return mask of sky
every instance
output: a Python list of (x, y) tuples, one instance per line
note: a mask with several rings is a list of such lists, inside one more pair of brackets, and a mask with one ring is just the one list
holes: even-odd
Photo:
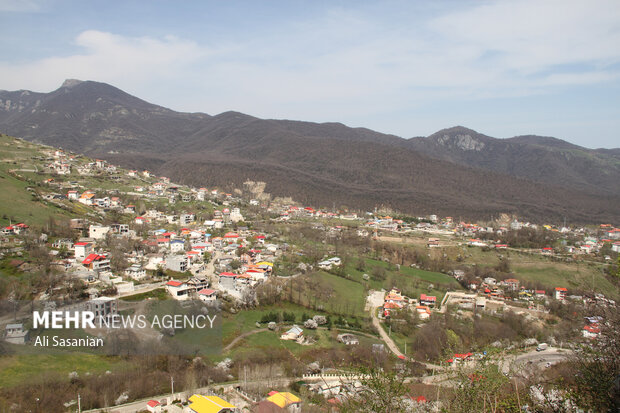
[(122, 1), (0, 0), (0, 90), (54, 91), (68, 78), (105, 82), (152, 103), (180, 111), (215, 114), (233, 110), (264, 118), (304, 120), (318, 122), (340, 122), (353, 127), (364, 127), (403, 137), (426, 136), (444, 128), (461, 125), (500, 139), (525, 134), (552, 136), (589, 148), (620, 147), (620, 0), (447, 0), (323, 1), (319, 0), (209, 1)]

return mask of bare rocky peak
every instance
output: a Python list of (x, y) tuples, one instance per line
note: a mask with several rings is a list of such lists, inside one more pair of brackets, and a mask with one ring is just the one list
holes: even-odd
[(463, 150), (470, 151), (480, 151), (486, 146), (483, 142), (468, 134), (458, 134), (456, 135), (444, 135), (437, 138), (437, 142), (442, 145), (447, 146), (453, 146)]
[(84, 82), (83, 81), (76, 79), (66, 79), (61, 86), (61, 87), (70, 88), (80, 84)]

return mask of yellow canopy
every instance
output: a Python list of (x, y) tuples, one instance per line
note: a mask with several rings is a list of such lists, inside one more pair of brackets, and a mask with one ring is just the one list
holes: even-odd
[(302, 400), (290, 392), (278, 392), (267, 398), (267, 400), (275, 404), (281, 408), (285, 408), (294, 403), (298, 403)]
[(221, 410), (226, 408), (231, 409), (235, 409), (235, 406), (216, 396), (206, 396), (195, 394), (188, 399), (191, 403), (189, 406), (192, 411), (198, 413), (219, 413)]

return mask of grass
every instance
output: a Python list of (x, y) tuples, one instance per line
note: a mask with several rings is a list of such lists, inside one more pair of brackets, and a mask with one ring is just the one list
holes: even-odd
[(167, 300), (171, 298), (166, 292), (164, 288), (158, 288), (153, 290), (146, 292), (128, 296), (122, 297), (121, 296), (120, 300), (127, 301), (140, 301), (148, 299)]
[[(339, 332), (335, 327), (331, 330), (324, 329), (310, 330), (304, 329), (304, 335), (315, 337), (316, 341), (313, 345), (301, 345), (293, 341), (281, 340), (279, 336), (289, 328), (285, 327), (278, 331), (263, 331), (249, 336), (244, 339), (231, 350), (227, 356), (231, 356), (237, 358), (241, 357), (245, 354), (257, 351), (273, 352), (273, 350), (279, 348), (284, 349), (296, 357), (300, 357), (307, 352), (313, 352), (319, 349), (346, 348), (346, 345), (338, 342), (336, 337)], [(361, 335), (357, 335), (361, 345), (368, 345), (382, 342), (377, 338), (375, 339)]]
[(47, 375), (54, 375), (59, 380), (67, 380), (70, 372), (76, 371), (81, 375), (88, 373), (93, 374), (102, 373), (108, 370), (112, 371), (132, 367), (119, 358), (98, 355), (79, 353), (63, 354), (23, 354), (0, 357), (0, 387), (5, 388), (33, 382)]
[(475, 247), (450, 247), (442, 250), (453, 260), (460, 254), (464, 259), (463, 264), (471, 265), (475, 264), (479, 267), (495, 267), (499, 262), (499, 256), (508, 257), (511, 269), (517, 279), (523, 282), (537, 283), (545, 289), (550, 291), (559, 286), (586, 291), (594, 291), (602, 293), (612, 298), (619, 299), (620, 295), (617, 288), (603, 276), (600, 265), (582, 262), (557, 262), (541, 255), (520, 253), (512, 251), (505, 251), (485, 250)]
[(528, 256), (525, 261), (513, 261), (511, 265), (518, 279), (531, 282), (537, 282), (541, 284), (548, 290), (552, 290), (556, 287), (565, 287), (569, 289), (592, 290), (599, 292), (611, 297), (618, 298), (619, 294), (617, 288), (603, 276), (599, 266), (594, 264), (580, 263), (560, 263), (535, 259), (530, 260)]
[(0, 165), (0, 205), (2, 206), (0, 210), (0, 224), (5, 226), (10, 223), (24, 222), (30, 225), (44, 225), (52, 216), (56, 219), (65, 219), (73, 217), (69, 213), (61, 209), (42, 202), (34, 198), (33, 194), (25, 188), (34, 186), (30, 183), (21, 180), (9, 174), (3, 167), (7, 165)]
[(364, 313), (366, 294), (364, 286), (359, 282), (328, 273), (323, 271), (319, 271), (311, 275), (317, 283), (317, 291), (313, 292), (307, 289), (304, 290), (302, 299), (306, 304), (321, 308), (330, 313), (337, 314), (341, 314), (360, 315)]
[[(363, 284), (366, 288), (375, 290), (388, 289), (395, 287), (400, 289), (407, 295), (415, 297), (422, 293), (436, 295), (440, 301), (447, 290), (457, 290), (461, 289), (460, 284), (453, 278), (445, 274), (417, 269), (409, 267), (401, 267), (399, 271), (394, 265), (387, 263), (383, 261), (365, 258), (365, 267), (363, 271), (359, 271), (356, 267), (358, 262), (355, 259), (347, 265), (345, 272), (354, 280)], [(373, 274), (374, 267), (382, 267), (385, 271), (385, 280), (377, 279)], [(368, 274), (371, 278), (367, 281), (363, 280), (363, 274)], [(433, 288), (428, 289), (431, 283)]]
[(241, 334), (256, 329), (256, 322), (259, 322), (264, 315), (273, 312), (280, 313), (284, 312), (293, 313), (297, 324), (303, 324), (302, 316), (305, 314), (310, 317), (317, 315), (327, 315), (323, 312), (315, 311), (292, 303), (284, 302), (277, 305), (265, 306), (250, 310), (240, 312), (236, 314), (224, 314), (222, 329), (224, 345), (228, 344), (235, 338)]

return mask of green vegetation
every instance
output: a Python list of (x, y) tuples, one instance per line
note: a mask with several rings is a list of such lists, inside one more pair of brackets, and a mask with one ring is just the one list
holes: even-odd
[(69, 354), (25, 354), (5, 356), (0, 357), (0, 388), (11, 387), (35, 381), (39, 378), (54, 374), (59, 380), (69, 380), (68, 373), (75, 371), (81, 375), (88, 373), (92, 374), (131, 368), (128, 364), (117, 357), (112, 357), (74, 352)]
[(120, 300), (127, 301), (140, 301), (148, 299), (165, 300), (169, 300), (170, 296), (164, 288), (158, 288), (147, 292), (141, 293), (128, 296), (121, 297)]

